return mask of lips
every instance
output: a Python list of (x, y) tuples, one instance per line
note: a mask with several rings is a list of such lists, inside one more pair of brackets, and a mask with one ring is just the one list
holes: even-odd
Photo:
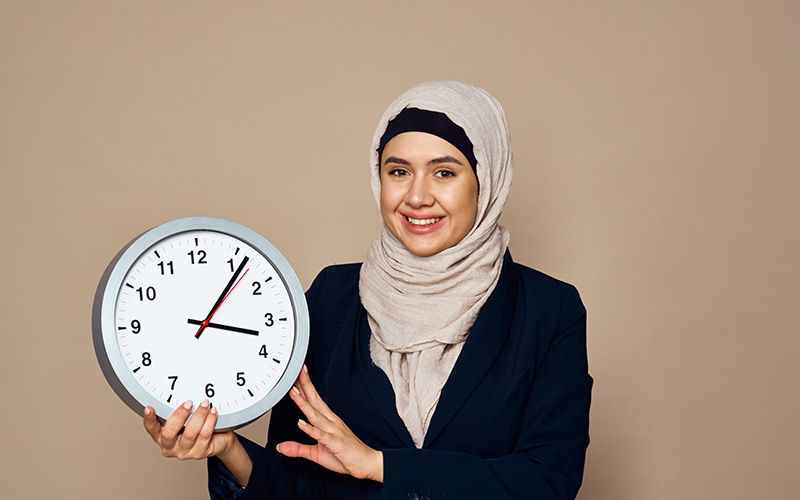
[(425, 226), (433, 224), (440, 221), (442, 217), (431, 218), (421, 219), (417, 219), (406, 216), (407, 221), (411, 224), (417, 226)]
[(438, 230), (443, 225), (446, 218), (444, 217), (411, 217), (407, 215), (403, 215), (401, 218), (405, 230), (412, 234), (422, 235), (431, 233)]

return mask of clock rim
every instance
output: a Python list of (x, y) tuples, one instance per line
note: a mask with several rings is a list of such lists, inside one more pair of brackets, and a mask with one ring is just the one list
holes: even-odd
[(95, 353), (104, 376), (118, 397), (137, 414), (141, 415), (145, 406), (152, 406), (160, 419), (165, 420), (174, 410), (151, 395), (141, 387), (127, 368), (117, 345), (115, 313), (116, 301), (125, 278), (134, 264), (152, 245), (172, 235), (195, 230), (213, 231), (237, 238), (249, 245), (262, 255), (275, 269), (286, 287), (292, 307), (295, 323), (295, 339), (287, 366), (278, 382), (268, 394), (249, 407), (230, 413), (220, 414), (215, 427), (216, 431), (232, 430), (245, 426), (265, 414), (287, 394), (302, 369), (307, 351), (309, 338), (309, 319), (308, 308), (301, 284), (289, 262), (273, 244), (260, 234), (241, 224), (223, 218), (199, 216), (177, 219), (159, 225), (135, 237), (124, 246), (111, 261), (102, 276), (95, 294), (92, 315), (92, 330)]

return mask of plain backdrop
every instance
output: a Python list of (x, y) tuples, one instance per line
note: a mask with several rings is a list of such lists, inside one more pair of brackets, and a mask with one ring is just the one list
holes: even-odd
[[(794, 495), (798, 464), (800, 253), (800, 56), (800, 4), (795, 1), (405, 1), (43, 1), (1, 0), (0, 9), (0, 391), (2, 397), (0, 475), (4, 498), (194, 499), (206, 497), (205, 465), (164, 459), (142, 429), (141, 420), (116, 397), (101, 374), (91, 345), (91, 301), (102, 272), (115, 253), (135, 235), (174, 218), (204, 214), (236, 220), (263, 234), (288, 257), (306, 288), (322, 266), (362, 260), (382, 224), (368, 182), (368, 147), (378, 119), (391, 100), (408, 87), (425, 80), (458, 79), (484, 87), (504, 104), (514, 140), (515, 177), (502, 222), (510, 231), (514, 259), (578, 286), (588, 309), (590, 369), (595, 379), (590, 445), (581, 500), (635, 500), (787, 498)], [(250, 437), (264, 443), (267, 417), (243, 430)]]

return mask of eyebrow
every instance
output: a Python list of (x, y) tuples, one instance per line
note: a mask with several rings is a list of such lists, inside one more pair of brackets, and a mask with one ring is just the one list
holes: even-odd
[(410, 165), (410, 162), (404, 159), (392, 156), (387, 158), (386, 158), (383, 163), (385, 165), (391, 163), (395, 163), (405, 165)]
[[(451, 156), (441, 156), (443, 157), (432, 158), (427, 164), (429, 165), (445, 163), (454, 163), (460, 165), (464, 165), (459, 160)], [(410, 165), (411, 163), (407, 160), (393, 156), (384, 159), (386, 160), (382, 163), (385, 165), (390, 163), (394, 163), (404, 165)]]
[(431, 164), (450, 163), (454, 163), (459, 165), (463, 165), (459, 160), (451, 156), (444, 156), (442, 157), (434, 158), (428, 162), (429, 166)]

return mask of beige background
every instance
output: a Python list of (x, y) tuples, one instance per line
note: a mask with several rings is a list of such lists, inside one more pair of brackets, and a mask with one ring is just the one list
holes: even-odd
[[(397, 94), (422, 80), (460, 79), (485, 87), (505, 105), (517, 159), (513, 190), (502, 221), (511, 232), (515, 259), (577, 285), (590, 312), (590, 365), (595, 380), (592, 429), (582, 500), (787, 498), (793, 495), (799, 464), (797, 369), (800, 341), (796, 312), (800, 303), (800, 139), (800, 4), (794, 1), (524, 2), (407, 2), (1, 1), (0, 6), (0, 377), (2, 412), (0, 479), (4, 498), (205, 498), (205, 465), (164, 460), (141, 428), (140, 419), (119, 401), (101, 376), (91, 344), (90, 309), (97, 281), (112, 256), (134, 235), (168, 220), (196, 214), (234, 219), (266, 235), (293, 263), (305, 288), (324, 265), (362, 260), (381, 223), (367, 183), (367, 149), (379, 115)], [(266, 419), (244, 431), (263, 442)]]

